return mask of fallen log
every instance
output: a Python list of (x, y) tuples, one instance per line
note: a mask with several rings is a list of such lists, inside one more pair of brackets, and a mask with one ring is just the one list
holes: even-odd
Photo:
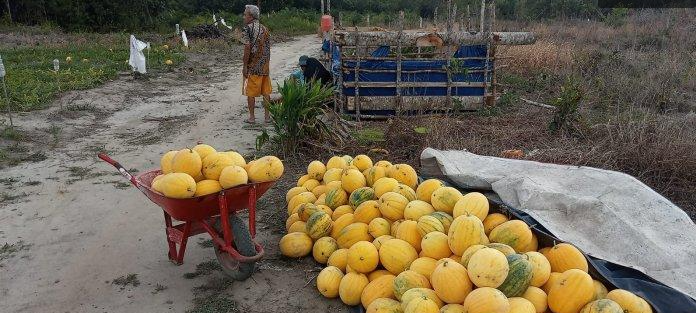
[[(402, 35), (402, 44), (415, 46), (424, 42), (437, 42), (437, 45), (447, 44), (460, 45), (469, 45), (486, 44), (488, 40), (487, 36), (483, 33), (456, 32), (452, 34), (448, 41), (446, 32), (438, 31), (405, 31)], [(348, 46), (355, 46), (358, 32), (361, 42), (367, 43), (371, 46), (396, 46), (398, 43), (399, 35), (399, 31), (361, 31), (337, 30), (335, 33), (335, 40), (339, 45)], [(534, 33), (530, 32), (494, 32), (492, 35), (496, 45), (526, 45), (533, 44), (536, 40)]]

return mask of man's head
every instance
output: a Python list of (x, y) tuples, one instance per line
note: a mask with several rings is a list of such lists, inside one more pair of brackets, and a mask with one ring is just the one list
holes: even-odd
[(243, 19), (245, 24), (248, 24), (260, 18), (260, 11), (258, 7), (254, 5), (245, 5), (245, 10), (243, 15)]
[(306, 68), (307, 64), (308, 56), (304, 55), (299, 58), (298, 66), (299, 64), (300, 68), (304, 70)]

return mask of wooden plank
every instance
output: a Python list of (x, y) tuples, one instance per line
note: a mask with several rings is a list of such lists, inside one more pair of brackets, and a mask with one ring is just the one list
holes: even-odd
[[(344, 87), (351, 88), (395, 88), (398, 84), (395, 82), (364, 82), (344, 82)], [(446, 88), (449, 84), (445, 81), (441, 82), (402, 82), (398, 85), (402, 88)], [(449, 85), (454, 88), (480, 88), (485, 87), (485, 83), (479, 82), (453, 82)]]
[(360, 65), (361, 61), (360, 56), (361, 58), (360, 40), (359, 42), (360, 35), (358, 32), (356, 35), (356, 43), (358, 48), (356, 52), (357, 56), (357, 62), (355, 68), (355, 94), (356, 120), (360, 122), (360, 101), (361, 99), (359, 90), (360, 86), (359, 80), (360, 78)]
[[(402, 112), (411, 111), (446, 110), (456, 109), (457, 110), (477, 110), (482, 108), (482, 96), (456, 96), (452, 98), (457, 101), (458, 105), (454, 108), (447, 104), (447, 98), (440, 96), (402, 96)], [(361, 112), (372, 110), (397, 110), (397, 98), (394, 96), (386, 96), (382, 97), (364, 97), (361, 101)], [(347, 97), (346, 106), (348, 111), (355, 110), (355, 97)]]
[(396, 81), (395, 85), (397, 97), (397, 115), (400, 115), (401, 109), (401, 86), (400, 86), (402, 78), (402, 40), (403, 32), (404, 12), (400, 10), (399, 15), (399, 37), (397, 41), (397, 57), (396, 61), (397, 65), (396, 74)]

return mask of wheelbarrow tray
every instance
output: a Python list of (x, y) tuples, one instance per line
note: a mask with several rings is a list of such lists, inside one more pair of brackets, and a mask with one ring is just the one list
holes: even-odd
[[(138, 188), (153, 202), (159, 206), (173, 218), (179, 221), (198, 221), (215, 216), (220, 215), (220, 210), (219, 193), (215, 193), (194, 198), (180, 199), (169, 198), (155, 191), (151, 187), (154, 178), (162, 173), (161, 170), (152, 170), (136, 176), (135, 178), (138, 182)], [(248, 208), (249, 202), (249, 193), (255, 190), (255, 197), (254, 201), (258, 200), (266, 191), (272, 187), (275, 181), (270, 182), (252, 183), (238, 186), (223, 190), (225, 199), (229, 208), (229, 212), (233, 212)]]

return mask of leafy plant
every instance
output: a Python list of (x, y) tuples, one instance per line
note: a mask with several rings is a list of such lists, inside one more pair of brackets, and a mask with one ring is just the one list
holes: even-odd
[(578, 84), (569, 79), (561, 88), (561, 94), (551, 102), (556, 107), (556, 111), (550, 124), (549, 125), (549, 129), (553, 132), (557, 132), (561, 130), (567, 130), (573, 132), (577, 130), (576, 125), (579, 120), (578, 110), (580, 102), (582, 98), (582, 94)]
[(284, 85), (279, 87), (279, 91), (282, 96), (282, 103), (269, 104), (269, 111), (272, 118), (273, 135), (269, 136), (265, 131), (257, 137), (257, 149), (269, 141), (282, 148), (286, 154), (295, 152), (300, 143), (307, 139), (320, 137), (328, 132), (328, 127), (319, 117), (325, 113), (326, 105), (332, 95), (332, 89), (316, 83), (301, 84), (293, 80), (286, 80)]

